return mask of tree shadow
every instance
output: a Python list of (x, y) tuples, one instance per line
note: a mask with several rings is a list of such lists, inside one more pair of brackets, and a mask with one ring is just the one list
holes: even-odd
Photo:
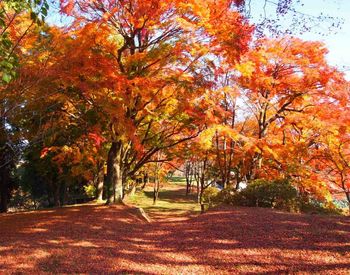
[(321, 272), (344, 273), (350, 270), (350, 220), (345, 217), (327, 217), (286, 213), (267, 209), (253, 208), (239, 208), (223, 207), (190, 219), (156, 221), (149, 223), (142, 220), (135, 209), (125, 206), (90, 206), (85, 206), (15, 214), (0, 218), (0, 273), (18, 272), (34, 274), (45, 272), (49, 273), (130, 274), (165, 274), (192, 273), (196, 274), (211, 273), (230, 274), (234, 273), (269, 274), (292, 272)]

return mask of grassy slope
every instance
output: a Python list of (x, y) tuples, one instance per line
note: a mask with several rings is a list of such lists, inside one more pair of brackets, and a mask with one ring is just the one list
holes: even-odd
[(134, 205), (134, 206), (143, 208), (149, 216), (153, 219), (159, 219), (181, 217), (186, 217), (198, 214), (200, 210), (200, 206), (196, 202), (196, 195), (193, 194), (188, 196), (185, 195), (184, 184), (183, 178), (175, 178), (167, 184), (162, 184), (160, 191), (159, 198), (155, 206), (153, 203), (153, 185), (151, 184), (148, 185), (143, 192), (138, 192), (133, 196), (127, 199), (126, 203)]

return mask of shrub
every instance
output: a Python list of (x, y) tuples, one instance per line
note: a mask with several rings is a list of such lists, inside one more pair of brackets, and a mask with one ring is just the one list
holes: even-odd
[(305, 200), (300, 200), (300, 208), (301, 212), (315, 214), (337, 215), (339, 215), (343, 214), (343, 212), (336, 204), (332, 203), (324, 203), (319, 201), (312, 198), (309, 198)]
[(208, 203), (210, 205), (216, 204), (217, 200), (216, 198), (219, 192), (219, 190), (217, 188), (213, 187), (208, 187), (203, 191), (202, 198), (202, 203)]
[(96, 187), (94, 185), (90, 184), (89, 185), (85, 185), (84, 188), (85, 194), (86, 194), (88, 198), (94, 198), (96, 194)]
[(343, 213), (339, 206), (339, 202), (331, 203), (327, 203), (321, 202), (311, 197), (299, 196), (297, 191), (288, 180), (281, 179), (270, 181), (260, 179), (252, 182), (245, 189), (237, 191), (237, 190), (230, 188), (226, 188), (219, 192), (216, 196), (211, 198), (216, 204), (223, 203), (239, 206), (258, 207), (264, 207), (285, 210), (292, 212), (300, 212), (318, 214), (325, 214), (338, 215)]
[(215, 198), (221, 202), (239, 206), (253, 206), (283, 209), (290, 211), (296, 211), (298, 207), (297, 190), (291, 185), (289, 181), (285, 180), (279, 180), (269, 181), (259, 179), (261, 180), (256, 180), (249, 184), (246, 189), (239, 191), (232, 189), (225, 189), (220, 192)]
[(18, 189), (12, 192), (10, 202), (8, 206), (14, 210), (30, 210), (39, 208), (40, 204), (40, 200), (35, 200), (31, 194), (22, 190), (22, 188), (18, 188)]
[(288, 180), (276, 180), (272, 181), (262, 180), (256, 180), (248, 185), (246, 189), (242, 190), (239, 194), (244, 200), (247, 204), (247, 206), (256, 206), (273, 208), (291, 210), (297, 203), (297, 190), (292, 186)]
[(229, 187), (226, 188), (222, 190), (215, 196), (214, 201), (217, 203), (236, 204), (235, 201), (235, 200), (237, 196), (237, 190), (233, 188)]

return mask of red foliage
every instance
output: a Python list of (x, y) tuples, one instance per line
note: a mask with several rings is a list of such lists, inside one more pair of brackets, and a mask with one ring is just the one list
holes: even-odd
[(50, 148), (46, 147), (42, 149), (40, 156), (40, 158), (42, 158), (46, 157), (47, 153), (48, 154), (50, 150)]
[(106, 139), (100, 135), (96, 133), (89, 133), (88, 136), (91, 140), (93, 140), (96, 146), (99, 147), (100, 147), (102, 143), (106, 141)]
[(65, 1), (61, 1), (61, 12), (68, 15), (71, 15), (73, 11), (74, 7), (74, 1), (70, 0), (63, 0)]

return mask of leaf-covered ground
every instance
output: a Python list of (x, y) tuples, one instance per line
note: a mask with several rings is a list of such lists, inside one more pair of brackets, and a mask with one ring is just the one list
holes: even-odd
[[(306, 273), (350, 274), (350, 219), (346, 217), (330, 217), (311, 215), (290, 214), (271, 210), (255, 208), (235, 208), (225, 207), (210, 211), (202, 215), (192, 216), (186, 210), (182, 215), (177, 211), (173, 214), (169, 205), (162, 201), (158, 215), (156, 208), (149, 205), (152, 222), (148, 223), (141, 219), (137, 210), (127, 206), (107, 206), (90, 205), (42, 211), (4, 215), (0, 215), (0, 274), (13, 273), (38, 274), (43, 273), (134, 274), (217, 274)], [(162, 193), (164, 200), (177, 199), (178, 207), (182, 203), (188, 208), (191, 202), (180, 196), (180, 190), (168, 190)], [(143, 202), (147, 212), (147, 200)]]

